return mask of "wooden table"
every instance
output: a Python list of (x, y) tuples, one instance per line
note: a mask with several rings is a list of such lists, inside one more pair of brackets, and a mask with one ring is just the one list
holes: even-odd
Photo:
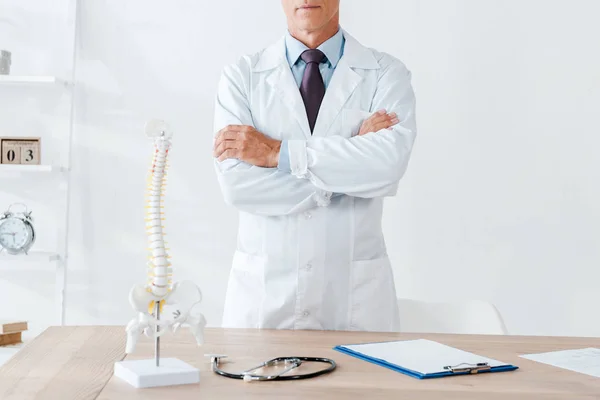
[[(0, 400), (50, 399), (54, 400), (85, 399), (117, 400), (122, 399), (304, 399), (320, 398), (337, 399), (427, 399), (463, 400), (550, 399), (563, 400), (600, 399), (600, 379), (534, 362), (518, 357), (522, 354), (586, 347), (600, 347), (600, 339), (588, 338), (399, 334), (344, 332), (229, 330), (212, 328), (206, 330), (206, 344), (198, 349), (188, 331), (182, 331), (162, 337), (161, 356), (179, 358), (202, 369), (200, 384), (157, 388), (135, 389), (112, 375), (114, 362), (124, 359), (125, 333), (123, 327), (51, 327), (31, 342), (0, 369)], [(419, 380), (332, 350), (335, 345), (401, 339), (426, 338), (502, 361), (519, 365), (519, 369), (512, 372), (451, 377), (441, 379)], [(228, 354), (233, 363), (222, 367), (237, 371), (245, 369), (277, 356), (296, 355), (330, 357), (337, 361), (338, 369), (331, 374), (308, 380), (288, 382), (261, 382), (247, 383), (218, 376), (211, 372), (209, 360), (204, 357), (205, 353)], [(152, 341), (143, 336), (134, 354), (126, 359), (148, 358), (153, 356)]]

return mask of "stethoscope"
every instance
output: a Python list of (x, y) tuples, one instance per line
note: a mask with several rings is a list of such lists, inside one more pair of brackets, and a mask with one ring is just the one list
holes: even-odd
[[(332, 372), (336, 367), (336, 363), (332, 360), (327, 358), (311, 357), (280, 357), (272, 359), (250, 369), (237, 373), (232, 373), (221, 370), (219, 366), (221, 358), (225, 358), (228, 356), (210, 354), (212, 367), (212, 371), (219, 375), (234, 379), (241, 379), (246, 382), (259, 381), (294, 380), (312, 378)], [(303, 362), (315, 362), (327, 364), (329, 367), (313, 372), (300, 375), (283, 375), (295, 368), (298, 368)], [(281, 364), (287, 366), (280, 372), (273, 375), (254, 375), (251, 372), (261, 368), (277, 366)]]

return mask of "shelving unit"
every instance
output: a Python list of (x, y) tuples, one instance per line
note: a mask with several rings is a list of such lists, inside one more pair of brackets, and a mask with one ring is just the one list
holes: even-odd
[(23, 179), (40, 174), (58, 174), (61, 180), (56, 189), (59, 196), (63, 196), (56, 214), (62, 216), (63, 222), (58, 224), (58, 240), (54, 251), (39, 251), (35, 249), (35, 244), (27, 255), (12, 255), (4, 252), (0, 253), (0, 271), (14, 269), (10, 267), (15, 263), (32, 262), (46, 262), (55, 267), (55, 297), (58, 325), (65, 325), (65, 291), (67, 280), (67, 274), (69, 227), (69, 216), (71, 155), (74, 119), (76, 54), (76, 42), (79, 26), (79, 20), (80, 0), (69, 0), (70, 18), (73, 25), (71, 42), (70, 77), (67, 78), (49, 75), (0, 75), (0, 94), (3, 88), (9, 87), (13, 90), (27, 89), (30, 95), (31, 91), (50, 89), (64, 90), (69, 99), (68, 124), (69, 129), (65, 133), (66, 149), (61, 154), (61, 162), (57, 165), (24, 165), (0, 164), (0, 176), (4, 177), (11, 174), (24, 175)]

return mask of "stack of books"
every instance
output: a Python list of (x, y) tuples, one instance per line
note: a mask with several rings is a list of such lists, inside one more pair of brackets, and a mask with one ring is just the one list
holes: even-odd
[(28, 325), (26, 321), (0, 321), (0, 346), (6, 346), (21, 343), (22, 341), (22, 333), (28, 329)]

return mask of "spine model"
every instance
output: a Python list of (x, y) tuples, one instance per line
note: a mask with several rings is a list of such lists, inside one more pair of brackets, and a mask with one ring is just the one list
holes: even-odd
[[(146, 284), (135, 284), (129, 293), (129, 302), (137, 313), (137, 317), (130, 321), (126, 328), (127, 336), (126, 353), (133, 353), (139, 336), (143, 332), (147, 337), (158, 338), (170, 329), (174, 332), (182, 325), (188, 325), (199, 346), (203, 343), (203, 336), (206, 320), (202, 314), (191, 315), (192, 308), (202, 300), (202, 293), (196, 284), (190, 281), (172, 282), (173, 270), (164, 239), (163, 224), (165, 219), (164, 215), (163, 192), (166, 182), (167, 158), (171, 145), (169, 127), (162, 121), (151, 121), (146, 127), (146, 132), (154, 141), (154, 152), (148, 180), (146, 203), (146, 229), (148, 240), (149, 259), (147, 263), (148, 278)], [(173, 309), (171, 319), (163, 310), (164, 305)]]
[[(162, 200), (163, 191), (166, 181), (167, 158), (170, 145), (170, 140), (160, 139), (155, 141), (155, 150), (148, 184), (146, 223), (150, 254), (148, 264), (148, 271), (149, 277), (147, 290), (153, 294), (157, 301), (164, 301), (163, 299), (171, 289), (171, 283), (172, 270), (165, 245), (163, 227), (164, 216)], [(154, 304), (148, 304), (149, 311), (154, 309)]]

